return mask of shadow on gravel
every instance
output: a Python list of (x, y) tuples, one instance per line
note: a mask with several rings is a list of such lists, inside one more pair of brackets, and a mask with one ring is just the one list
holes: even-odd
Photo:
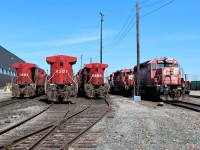
[(50, 103), (59, 104), (70, 104), (68, 103), (73, 104), (75, 104), (73, 102), (69, 101), (63, 101), (65, 102), (61, 101), (53, 102), (49, 100), (45, 97), (45, 96), (41, 98), (38, 100), (47, 104), (52, 104)]

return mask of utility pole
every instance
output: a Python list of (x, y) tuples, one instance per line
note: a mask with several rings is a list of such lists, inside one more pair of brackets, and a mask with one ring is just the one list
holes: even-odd
[(139, 27), (139, 5), (136, 1), (136, 32), (137, 30), (136, 34), (137, 46), (137, 93), (136, 91), (137, 96), (139, 96), (139, 92), (140, 82), (140, 42)]
[(82, 68), (82, 54), (81, 56), (81, 70)]
[(102, 63), (102, 22), (104, 21), (103, 18), (104, 14), (100, 12), (99, 15), (100, 13), (100, 63)]
[(92, 58), (90, 58), (90, 63), (92, 63)]

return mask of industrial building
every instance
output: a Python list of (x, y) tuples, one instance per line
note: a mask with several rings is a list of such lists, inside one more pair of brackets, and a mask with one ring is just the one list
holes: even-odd
[(6, 84), (7, 83), (11, 83), (13, 78), (14, 77), (16, 76), (16, 72), (14, 68), (12, 66), (13, 63), (21, 62), (25, 62), (23, 60), (18, 57), (1, 46), (0, 47), (0, 89), (3, 89)]

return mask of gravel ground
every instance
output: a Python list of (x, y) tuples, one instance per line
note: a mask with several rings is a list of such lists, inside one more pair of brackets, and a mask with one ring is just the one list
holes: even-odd
[(190, 91), (189, 95), (194, 96), (199, 96), (200, 98), (200, 91)]
[(2, 130), (15, 124), (16, 123), (21, 121), (39, 112), (45, 108), (48, 104), (45, 103), (38, 100), (42, 97), (38, 97), (34, 99), (26, 99), (20, 102), (8, 105), (0, 108), (0, 130)]
[(3, 101), (8, 100), (6, 99), (11, 98), (11, 92), (6, 92), (2, 91), (4, 92), (0, 92), (0, 102)]
[(111, 95), (110, 101), (112, 104), (112, 111), (100, 122), (95, 126), (94, 126), (92, 130), (96, 130), (104, 128), (103, 132), (99, 135), (96, 141), (97, 147), (96, 149), (103, 150), (114, 149), (118, 150), (125, 149), (129, 150), (130, 149), (167, 149), (171, 150), (180, 149), (180, 150), (184, 149), (188, 150), (193, 149), (200, 149), (200, 121), (198, 112), (194, 112), (190, 110), (180, 108), (165, 104), (164, 106), (157, 106), (157, 103), (148, 101), (134, 102), (133, 99), (119, 96), (115, 96)]
[[(97, 147), (94, 149), (103, 150), (113, 150), (146, 149), (150, 150), (159, 149), (175, 150), (177, 149), (196, 150), (196, 149), (200, 150), (200, 122), (199, 113), (189, 110), (182, 108), (177, 107), (166, 104), (163, 106), (157, 106), (157, 103), (148, 101), (134, 102), (132, 98), (127, 98), (119, 96), (110, 95), (111, 111), (96, 125), (90, 130), (95, 131), (101, 131), (100, 133), (96, 133), (95, 138)], [(28, 101), (24, 102), (22, 107), (20, 104), (7, 106), (0, 109), (0, 130), (10, 125), (16, 121), (18, 121), (42, 109), (47, 104), (41, 104), (41, 102), (36, 100), (37, 101)], [(200, 98), (190, 98), (191, 101), (199, 102)], [(6, 123), (7, 119), (11, 122)], [(0, 95), (0, 101), (2, 98)], [(197, 91), (196, 95), (199, 93)]]

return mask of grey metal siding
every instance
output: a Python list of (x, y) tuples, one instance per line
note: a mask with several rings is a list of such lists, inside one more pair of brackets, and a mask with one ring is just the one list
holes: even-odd
[(1, 46), (0, 47), (0, 88), (3, 88), (4, 87), (6, 83), (10, 83), (15, 72), (15, 70), (12, 66), (13, 63), (21, 62), (25, 62), (23, 60), (7, 50)]

